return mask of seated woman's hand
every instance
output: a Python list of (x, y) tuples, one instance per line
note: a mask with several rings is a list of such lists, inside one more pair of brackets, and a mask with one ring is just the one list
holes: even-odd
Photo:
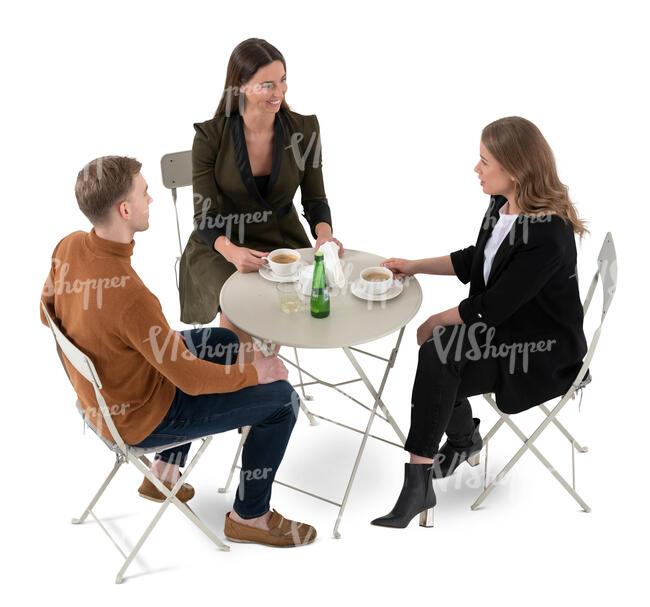
[(413, 276), (416, 272), (416, 267), (415, 262), (416, 261), (398, 258), (390, 258), (381, 263), (380, 265), (387, 268), (393, 272), (395, 278), (400, 278), (406, 276)]
[(418, 328), (417, 333), (417, 340), (418, 346), (422, 346), (423, 343), (433, 336), (433, 331), (437, 325), (437, 321), (435, 317), (431, 316)]
[(231, 244), (228, 251), (227, 260), (234, 265), (239, 272), (246, 273), (259, 270), (259, 268), (267, 263), (266, 257), (268, 256), (268, 252), (262, 252), (247, 248)]

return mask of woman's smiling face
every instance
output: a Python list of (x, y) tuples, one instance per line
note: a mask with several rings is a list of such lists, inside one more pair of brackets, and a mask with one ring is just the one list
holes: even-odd
[(480, 146), (480, 159), (474, 169), (478, 176), (484, 193), (491, 195), (502, 195), (507, 198), (511, 197), (514, 190), (514, 178), (508, 174), (494, 158), (481, 141)]
[(257, 70), (248, 82), (240, 86), (240, 92), (245, 95), (245, 107), (264, 113), (276, 113), (279, 109), (284, 98), (288, 87), (286, 81), (286, 72), (284, 66), (281, 61), (277, 60)]

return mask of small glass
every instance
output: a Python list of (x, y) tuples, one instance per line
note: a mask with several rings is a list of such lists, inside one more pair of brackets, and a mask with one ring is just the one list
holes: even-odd
[(280, 302), (280, 307), (282, 311), (288, 314), (298, 311), (301, 307), (302, 299), (298, 283), (291, 282), (289, 283), (278, 283), (276, 287)]

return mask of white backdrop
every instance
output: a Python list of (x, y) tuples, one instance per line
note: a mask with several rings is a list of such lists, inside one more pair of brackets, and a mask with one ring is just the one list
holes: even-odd
[[(9, 574), (2, 593), (24, 602), (64, 597), (69, 605), (228, 599), (271, 604), (325, 603), (364, 593), (380, 602), (542, 604), (565, 597), (567, 601), (630, 600), (641, 591), (647, 529), (645, 512), (648, 400), (644, 384), (647, 336), (643, 226), (647, 225), (648, 89), (648, 37), (642, 2), (438, 2), (361, 3), (249, 2), (25, 2), (3, 13), (2, 177), (6, 221), (2, 241), (4, 334), (3, 360), (6, 462), (3, 491), (2, 541)], [(161, 184), (159, 160), (164, 153), (191, 148), (194, 123), (213, 116), (231, 49), (248, 37), (263, 37), (280, 49), (287, 61), (289, 105), (302, 114), (317, 114), (321, 127), (325, 184), (337, 236), (347, 247), (389, 256), (420, 257), (440, 255), (473, 243), (487, 201), (473, 172), (482, 126), (499, 117), (518, 114), (536, 122), (554, 149), (560, 174), (592, 232), (579, 247), (579, 285), (584, 296), (604, 234), (613, 232), (619, 259), (619, 286), (592, 369), (594, 377), (579, 411), (575, 400), (561, 417), (591, 452), (577, 456), (578, 489), (594, 510), (586, 515), (532, 455), (528, 454), (476, 513), (468, 509), (479, 491), (481, 469), (466, 469), (438, 488), (437, 526), (399, 531), (370, 527), (369, 520), (390, 510), (399, 491), (405, 454), (380, 442), (369, 446), (337, 541), (330, 536), (336, 509), (278, 486), (272, 504), (285, 515), (313, 523), (320, 533), (316, 544), (291, 551), (235, 544), (229, 554), (219, 552), (176, 511), (169, 510), (131, 568), (125, 585), (112, 585), (121, 559), (94, 522), (71, 526), (113, 463), (107, 451), (82, 428), (71, 389), (55, 356), (51, 335), (38, 321), (38, 300), (54, 245), (67, 233), (90, 226), (77, 208), (73, 190), (76, 173), (90, 158), (110, 154), (137, 156), (153, 197), (150, 231), (137, 235), (133, 267), (161, 301), (170, 323), (182, 329), (172, 266), (178, 250), (170, 194)], [(311, 427), (301, 418), (278, 476), (340, 499), (360, 437), (335, 427)], [(384, 396), (403, 429), (408, 428), (410, 393), (417, 355), (415, 330), (430, 314), (456, 305), (467, 289), (453, 278), (423, 277), (424, 305), (410, 326)], [(220, 534), (233, 494), (219, 495), (238, 436), (233, 432), (218, 436), (194, 475), (196, 511)], [(156, 507), (136, 496), (141, 477), (128, 467), (97, 509), (126, 546), (131, 547)], [(570, 448), (552, 428), (539, 444), (563, 475), (570, 473)], [(309, 353), (304, 360), (330, 378), (350, 376), (346, 360), (333, 353)], [(505, 428), (489, 453), (493, 475), (519, 445)], [(355, 419), (348, 404), (316, 389), (314, 409)], [(179, 201), (185, 237), (191, 229), (191, 192), (184, 191)], [(472, 399), (487, 431), (496, 416), (478, 399)], [(517, 417), (531, 431), (541, 419), (536, 410)], [(371, 346), (387, 351), (391, 339)]]

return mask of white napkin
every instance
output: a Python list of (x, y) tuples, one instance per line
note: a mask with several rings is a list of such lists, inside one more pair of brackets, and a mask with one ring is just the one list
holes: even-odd
[(329, 286), (335, 286), (339, 288), (344, 288), (346, 280), (338, 254), (339, 248), (335, 242), (329, 241), (320, 246), (319, 250), (323, 252), (325, 269)]

